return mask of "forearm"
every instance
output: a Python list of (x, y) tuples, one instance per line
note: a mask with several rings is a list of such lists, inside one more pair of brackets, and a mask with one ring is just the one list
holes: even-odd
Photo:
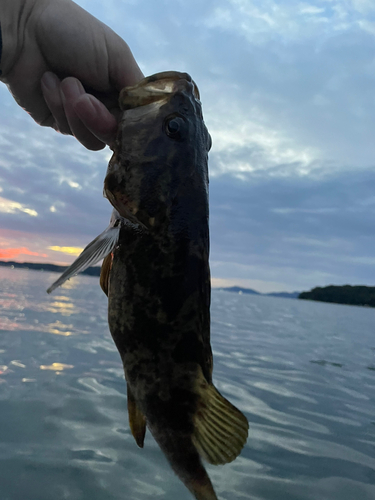
[(12, 68), (16, 61), (25, 41), (26, 33), (26, 28), (31, 15), (34, 10), (35, 6), (41, 0), (0, 0), (0, 18), (2, 42), (2, 49), (0, 65), (1, 75), (1, 79), (5, 78)]

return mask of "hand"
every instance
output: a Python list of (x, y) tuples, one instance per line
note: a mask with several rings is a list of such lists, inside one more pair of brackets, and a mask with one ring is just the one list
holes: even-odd
[(124, 86), (136, 84), (143, 76), (127, 44), (109, 28), (70, 0), (2, 0), (0, 7), (0, 16), (3, 38), (3, 52), (1, 62), (2, 75), (1, 80), (7, 84), (15, 99), (32, 117), (40, 125), (52, 127), (64, 134), (74, 135), (87, 149), (98, 150), (114, 141), (119, 114), (118, 99), (119, 92)]

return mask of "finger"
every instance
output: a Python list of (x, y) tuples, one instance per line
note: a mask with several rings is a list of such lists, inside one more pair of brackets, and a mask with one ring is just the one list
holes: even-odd
[(110, 145), (115, 140), (118, 126), (115, 116), (99, 101), (94, 96), (86, 94), (79, 97), (74, 104), (74, 110), (82, 122), (93, 135), (103, 142)]
[(101, 92), (96, 90), (90, 86), (84, 85), (84, 88), (87, 94), (92, 95), (99, 101), (104, 104), (105, 107), (110, 110), (113, 108), (119, 108), (119, 92), (115, 90), (114, 92), (113, 90), (106, 92)]
[(54, 127), (55, 120), (46, 102), (41, 89), (41, 76), (44, 72), (43, 70), (37, 75), (30, 74), (30, 72), (21, 67), (22, 68), (17, 67), (11, 75), (6, 81), (7, 86), (18, 105), (25, 109), (37, 124), (44, 126)]
[[(45, 101), (53, 116), (55, 124), (48, 123), (48, 125), (52, 126), (63, 134), (73, 135), (66, 117), (60, 89), (60, 80), (53, 72), (47, 72), (43, 74), (41, 81), (41, 87)], [(49, 123), (51, 120), (49, 117)]]
[(71, 130), (73, 134), (77, 139), (82, 144), (89, 150), (99, 150), (104, 148), (106, 144), (95, 136), (85, 125), (75, 111), (75, 105), (81, 96), (85, 95), (85, 91), (81, 83), (76, 78), (68, 77), (61, 82), (61, 93), (65, 114)]

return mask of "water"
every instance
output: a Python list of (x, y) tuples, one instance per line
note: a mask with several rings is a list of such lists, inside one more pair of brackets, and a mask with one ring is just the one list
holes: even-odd
[[(206, 466), (221, 500), (373, 500), (375, 496), (375, 423), (374, 400), (375, 378), (375, 310), (371, 309), (213, 291), (212, 304), (212, 343), (215, 363), (214, 378), (219, 390), (246, 414), (250, 423), (250, 438), (240, 457), (233, 463), (220, 467)], [(147, 433), (144, 450), (137, 448), (128, 428), (124, 377), (119, 356), (111, 340), (106, 319), (106, 299), (94, 277), (77, 277), (49, 296), (44, 291), (56, 278), (56, 274), (1, 268), (0, 307), (0, 500), (122, 500), (171, 499), (192, 500), (190, 494), (175, 476), (151, 436)]]

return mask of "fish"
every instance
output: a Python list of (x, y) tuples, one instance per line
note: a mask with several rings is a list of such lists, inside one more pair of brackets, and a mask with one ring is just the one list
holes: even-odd
[(146, 429), (150, 431), (176, 474), (197, 500), (218, 500), (202, 460), (217, 465), (231, 462), (239, 455), (247, 440), (249, 424), (246, 417), (217, 390), (212, 380), (213, 358), (210, 341), (210, 309), (211, 293), (209, 259), (208, 153), (211, 147), (211, 138), (204, 122), (198, 87), (187, 73), (171, 71), (155, 74), (130, 87), (122, 89), (119, 99), (122, 115), (104, 183), (104, 194), (114, 208), (108, 228), (90, 243), (67, 271), (48, 289), (49, 293), (76, 273), (103, 259), (99, 284), (108, 297), (108, 321), (110, 331), (123, 363), (127, 388), (128, 413), (130, 429), (138, 446), (143, 448)]

